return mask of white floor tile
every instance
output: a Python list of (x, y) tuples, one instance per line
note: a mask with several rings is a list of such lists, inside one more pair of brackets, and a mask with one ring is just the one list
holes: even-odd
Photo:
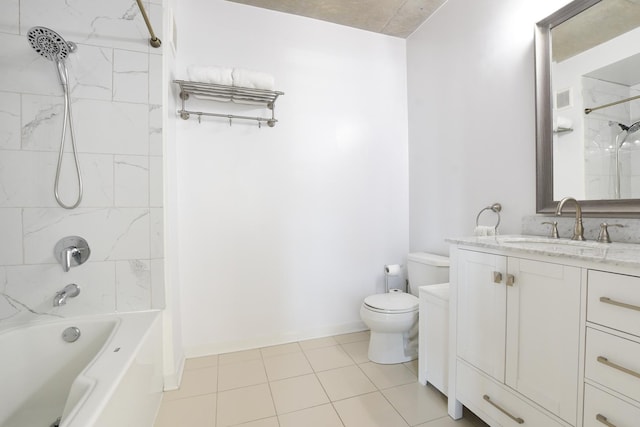
[(329, 402), (328, 398), (316, 376), (312, 374), (308, 375), (276, 381), (270, 383), (272, 393), (277, 413), (282, 414), (321, 405)]
[(218, 355), (210, 355), (212, 356), (207, 356), (187, 359), (185, 362), (184, 369), (187, 370), (204, 368), (209, 367), (213, 367), (218, 365)]
[(331, 401), (339, 400), (376, 391), (376, 387), (356, 365), (316, 373)]
[(333, 403), (341, 419), (346, 427), (408, 427), (408, 425), (403, 419), (379, 392), (372, 393), (343, 400)]
[(320, 338), (303, 341), (300, 342), (300, 345), (304, 351), (305, 350), (333, 346), (337, 345), (338, 343), (334, 337), (323, 337), (325, 338)]
[(267, 376), (270, 381), (293, 377), (312, 373), (313, 370), (306, 357), (302, 352), (297, 353), (292, 353), (269, 357), (264, 359), (264, 365), (266, 369)]
[(344, 334), (333, 337), (338, 343), (343, 344), (357, 342), (364, 341), (368, 342), (370, 338), (370, 331), (363, 331), (359, 332)]
[(197, 426), (200, 427), (215, 427), (216, 401), (216, 394), (207, 394), (209, 395), (198, 396), (186, 399), (172, 400), (163, 400), (156, 420), (153, 427)]
[(456, 421), (452, 419), (448, 416), (416, 426), (417, 427), (476, 427), (472, 423), (464, 419)]
[(213, 393), (217, 391), (217, 366), (205, 368), (185, 370), (183, 373), (180, 388), (175, 390), (164, 393), (164, 400), (170, 400), (181, 399), (201, 395)]
[(315, 372), (317, 372), (355, 364), (352, 358), (339, 346), (331, 346), (329, 347), (316, 348), (304, 351)]
[(368, 355), (369, 341), (359, 341), (357, 342), (347, 343), (341, 345), (343, 349), (355, 362), (359, 364), (369, 362)]
[[(262, 419), (245, 423), (238, 424), (233, 427), (280, 427), (280, 425), (277, 417), (271, 417)], [(178, 426), (181, 427), (183, 426)]]
[(251, 386), (222, 392), (218, 393), (216, 427), (225, 427), (275, 416), (275, 409), (268, 384), (261, 384), (259, 385)]
[(257, 384), (266, 383), (267, 379), (263, 362), (260, 358), (259, 360), (253, 360), (224, 365), (218, 367), (218, 391), (228, 390)]
[(360, 367), (373, 383), (380, 389), (384, 389), (417, 381), (417, 376), (402, 364), (383, 365), (371, 362), (359, 364)]
[(280, 427), (344, 427), (335, 410), (332, 405), (327, 404), (294, 412), (287, 414), (279, 415)]
[(218, 360), (218, 365), (225, 365), (235, 363), (261, 359), (261, 354), (259, 349), (251, 349), (253, 350), (248, 350), (223, 354), (219, 355)]
[(414, 425), (438, 419), (447, 416), (447, 401), (445, 396), (431, 386), (424, 386), (416, 382), (405, 385), (382, 390), (383, 394), (392, 405), (410, 425)]
[(297, 343), (291, 343), (261, 348), (260, 351), (263, 358), (267, 358), (286, 354), (295, 353), (301, 352), (302, 350), (299, 344)]

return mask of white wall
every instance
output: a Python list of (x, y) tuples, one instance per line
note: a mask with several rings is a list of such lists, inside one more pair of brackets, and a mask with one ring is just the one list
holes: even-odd
[[(464, 0), (449, 0), (407, 40), (407, 56), (409, 119), (410, 222), (410, 250), (428, 250), (447, 254), (449, 249), (443, 239), (450, 236), (469, 235), (473, 230), (478, 211), (494, 202), (503, 203), (502, 220), (499, 232), (503, 234), (520, 232), (521, 217), (535, 212), (535, 109), (533, 31), (535, 23), (568, 2), (563, 0), (536, 2), (528, 0), (490, 0), (479, 2)], [(490, 226), (494, 218), (487, 214), (480, 223)]]
[[(273, 74), (278, 89), (286, 93), (276, 104), (277, 126), (259, 129), (255, 124), (203, 118), (178, 123), (179, 261), (184, 343), (188, 355), (232, 350), (360, 329), (359, 307), (364, 296), (383, 289), (383, 264), (404, 262), (408, 246), (408, 190), (405, 40), (219, 0), (187, 0), (179, 2), (177, 74), (186, 79), (185, 69), (190, 63), (248, 68)], [(201, 107), (224, 112), (227, 105), (201, 103)]]
[[(34, 315), (59, 316), (148, 309), (163, 306), (163, 231), (161, 75), (162, 49), (149, 48), (146, 27), (134, 1), (76, 2), (72, 5), (63, 0), (7, 0), (0, 7), (0, 238), (0, 320), (29, 318)], [(73, 115), (84, 182), (84, 197), (80, 207), (67, 211), (56, 204), (53, 194), (54, 178), (62, 123), (63, 95), (53, 63), (37, 55), (28, 44), (26, 34), (29, 27), (48, 26), (66, 39), (78, 43), (78, 50), (68, 58)], [(92, 251), (89, 261), (65, 274), (52, 252), (57, 240), (69, 235), (79, 235), (87, 239)], [(61, 196), (67, 203), (74, 198), (73, 161), (67, 152), (61, 182)], [(54, 293), (73, 281), (82, 287), (81, 295), (54, 309), (52, 302)], [(159, 34), (161, 10), (160, 0), (145, 3)]]

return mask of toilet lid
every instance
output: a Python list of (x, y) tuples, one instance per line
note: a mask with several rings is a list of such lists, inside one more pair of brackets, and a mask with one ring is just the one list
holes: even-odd
[(419, 299), (413, 295), (401, 292), (395, 292), (391, 293), (377, 294), (366, 297), (364, 301), (364, 304), (375, 310), (381, 310), (387, 312), (392, 312), (399, 313), (403, 312), (414, 311), (418, 309)]

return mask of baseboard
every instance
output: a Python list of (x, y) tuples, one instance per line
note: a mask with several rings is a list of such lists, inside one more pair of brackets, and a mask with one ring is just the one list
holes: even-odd
[(360, 321), (337, 325), (333, 325), (321, 328), (311, 329), (294, 333), (286, 333), (273, 335), (265, 337), (256, 337), (243, 340), (204, 344), (185, 348), (185, 357), (188, 358), (200, 357), (209, 355), (240, 351), (283, 344), (294, 342), (343, 334), (363, 331), (368, 329), (366, 325)]
[(180, 360), (176, 371), (168, 374), (164, 374), (164, 391), (176, 390), (179, 388), (184, 370), (184, 366), (186, 358), (183, 356)]

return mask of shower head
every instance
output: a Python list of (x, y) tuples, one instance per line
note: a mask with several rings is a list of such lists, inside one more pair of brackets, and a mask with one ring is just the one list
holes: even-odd
[(630, 127), (625, 127), (626, 134), (624, 138), (622, 140), (619, 146), (620, 148), (626, 142), (629, 136), (639, 131), (640, 129), (640, 121), (638, 121), (628, 126)]
[(61, 36), (52, 30), (45, 27), (36, 26), (28, 30), (27, 35), (28, 40), (33, 49), (42, 56), (53, 61), (62, 61), (66, 59), (68, 55), (76, 50), (76, 46), (75, 43), (65, 41)]

